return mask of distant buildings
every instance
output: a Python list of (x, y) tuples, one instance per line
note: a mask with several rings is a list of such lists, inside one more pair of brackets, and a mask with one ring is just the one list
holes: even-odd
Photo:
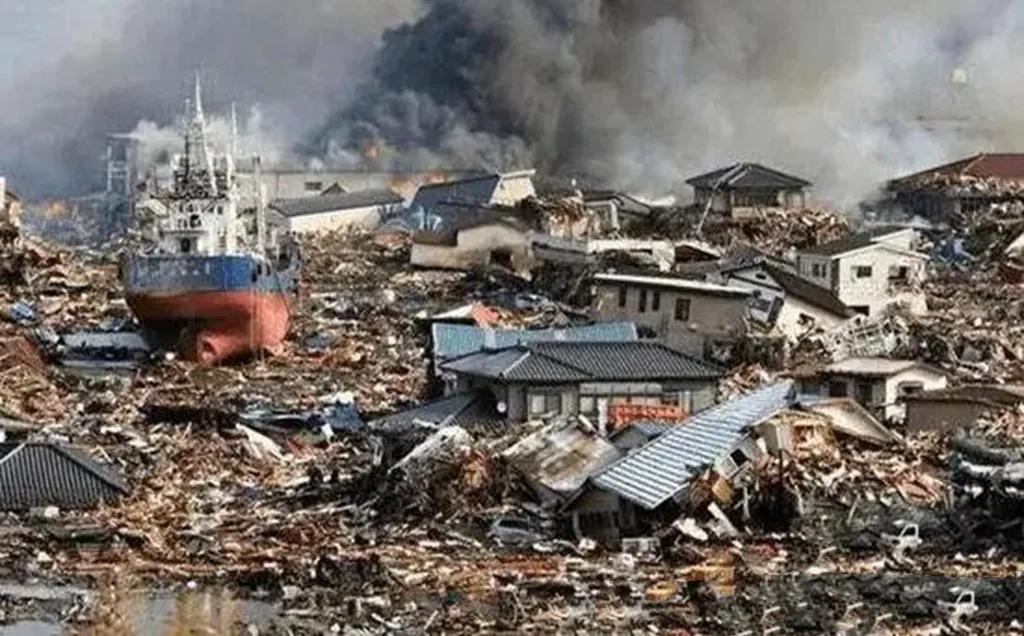
[(486, 174), (454, 180), (420, 185), (410, 205), (411, 210), (421, 209), (428, 212), (437, 206), (449, 203), (470, 204), (480, 206), (488, 206), (497, 205), (514, 206), (522, 200), (536, 194), (532, 178), (535, 173), (534, 169), (515, 172)]
[(515, 215), (494, 210), (484, 210), (472, 214), (468, 212), (465, 218), (448, 222), (434, 230), (425, 230), (414, 233), (410, 259), (412, 265), (421, 267), (447, 269), (467, 269), (497, 264), (513, 271), (526, 273), (533, 263), (530, 239), (532, 228)]
[(275, 223), (294, 233), (305, 233), (354, 228), (373, 228), (378, 226), (382, 220), (402, 207), (404, 199), (390, 190), (385, 189), (327, 194), (296, 199), (282, 199), (273, 202), (268, 210), (268, 223)]
[(1024, 153), (982, 153), (953, 162), (889, 181), (888, 189), (895, 197), (896, 202), (908, 213), (932, 220), (942, 219), (983, 210), (994, 204), (1024, 201)]

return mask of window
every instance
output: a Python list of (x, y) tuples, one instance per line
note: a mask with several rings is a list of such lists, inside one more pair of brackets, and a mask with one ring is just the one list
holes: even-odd
[(201, 226), (201, 217), (197, 214), (192, 214), (189, 219), (189, 226), (192, 228), (197, 228)]
[(320, 181), (309, 181), (304, 183), (304, 188), (306, 192), (320, 192), (323, 188), (323, 183)]
[(862, 381), (857, 383), (856, 388), (856, 395), (857, 401), (864, 405), (872, 405), (874, 402), (874, 392), (872, 383)]
[(628, 291), (626, 286), (619, 286), (618, 291), (618, 306), (621, 308), (625, 307), (627, 303), (627, 297)]
[(750, 461), (745, 453), (741, 449), (737, 448), (730, 453), (730, 458), (738, 469), (743, 466)]
[(595, 396), (580, 396), (580, 405), (579, 409), (581, 414), (588, 415), (597, 414), (597, 400)]
[(847, 388), (847, 383), (842, 381), (830, 381), (828, 386), (829, 394), (828, 392), (829, 397), (848, 397)]
[(660, 310), (660, 291), (653, 291), (652, 294), (652, 306), (651, 304), (652, 311), (656, 312)]
[(909, 268), (906, 266), (892, 266), (889, 270), (889, 281), (907, 281), (909, 277)]
[(191, 241), (188, 239), (181, 239), (179, 244), (180, 248), (180, 252), (183, 254), (187, 254), (191, 252)]
[(871, 266), (856, 266), (854, 269), (854, 274), (856, 278), (870, 278), (873, 274)]
[(675, 319), (681, 321), (687, 321), (690, 317), (690, 299), (686, 298), (677, 298), (675, 306)]
[(561, 413), (561, 393), (531, 393), (529, 399), (529, 405), (530, 415), (537, 416), (552, 413)]
[(639, 291), (638, 312), (642, 313), (646, 312), (647, 304), (647, 290), (642, 288)]
[(821, 277), (825, 276), (825, 266), (819, 263), (814, 263), (816, 264), (812, 264), (812, 276), (817, 277)]
[(920, 394), (924, 389), (923, 383), (915, 381), (908, 382), (902, 382), (898, 385), (897, 390), (899, 397), (906, 397)]

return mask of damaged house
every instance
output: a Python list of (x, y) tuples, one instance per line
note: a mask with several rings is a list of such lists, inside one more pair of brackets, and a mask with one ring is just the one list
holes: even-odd
[(515, 215), (495, 210), (468, 216), (464, 220), (447, 222), (437, 230), (425, 230), (414, 233), (409, 262), (416, 267), (447, 269), (467, 269), (497, 265), (518, 273), (528, 273), (533, 263), (531, 244), (532, 227)]
[(1024, 385), (971, 384), (953, 388), (947, 388), (925, 391), (904, 397), (906, 405), (906, 429), (911, 433), (936, 430), (943, 431), (959, 429), (969, 429), (983, 416), (988, 413), (1005, 411), (1018, 408), (1024, 403)]
[(352, 228), (376, 228), (384, 219), (403, 207), (403, 198), (389, 189), (349, 192), (327, 193), (317, 196), (276, 200), (268, 207), (267, 222), (284, 228), (293, 233), (322, 232)]
[(928, 391), (943, 389), (947, 386), (947, 375), (941, 369), (919, 361), (869, 357), (851, 357), (818, 369), (800, 370), (792, 372), (793, 377), (800, 379), (799, 391), (804, 400), (851, 397), (881, 420), (902, 419), (905, 413), (904, 399)]
[(808, 181), (756, 163), (739, 163), (688, 179), (687, 183), (694, 188), (694, 202), (698, 207), (737, 218), (748, 216), (758, 209), (769, 208), (803, 208), (806, 203), (806, 191), (812, 184)]
[(732, 269), (723, 270), (722, 274), (728, 285), (747, 290), (753, 295), (750, 304), (750, 316), (755, 323), (762, 325), (769, 330), (776, 330), (790, 340), (794, 341), (810, 330), (817, 328), (828, 330), (844, 322), (854, 315), (853, 311), (828, 289), (815, 284), (776, 264), (763, 260), (759, 262), (740, 265)]
[(665, 524), (669, 524), (688, 503), (690, 485), (709, 469), (729, 481), (764, 452), (749, 436), (755, 426), (794, 404), (793, 382), (783, 381), (697, 414), (684, 425), (670, 429), (593, 476), (562, 509), (576, 536), (589, 536), (609, 545), (616, 545), (622, 536), (630, 536), (640, 531), (646, 518), (653, 517)]
[(916, 251), (918, 237), (915, 229), (899, 227), (880, 227), (799, 252), (798, 257), (798, 269), (800, 276), (830, 291), (844, 304), (857, 313), (875, 317), (894, 304), (904, 306), (912, 313), (924, 313), (926, 309), (924, 293), (920, 286), (926, 275), (927, 255)]
[(78, 449), (62, 445), (46, 443), (1, 443), (0, 448), (0, 510), (23, 510), (53, 506), (63, 510), (90, 508), (106, 503), (111, 503), (127, 493), (128, 489), (119, 476)]
[(598, 274), (593, 277), (595, 291), (592, 312), (594, 319), (604, 321), (630, 321), (635, 323), (643, 336), (655, 337), (670, 345), (695, 356), (705, 356), (719, 348), (727, 349), (740, 340), (747, 331), (747, 308), (752, 292), (735, 287), (667, 276), (621, 274)]
[(989, 209), (993, 205), (1014, 203), (1024, 201), (1024, 153), (980, 153), (954, 162), (922, 171), (890, 181), (888, 187), (896, 202), (906, 213), (932, 220), (940, 221)]
[(450, 203), (458, 203), (485, 206), (499, 205), (514, 206), (524, 199), (536, 195), (533, 182), (534, 170), (524, 170), (516, 172), (496, 173), (437, 183), (425, 184), (419, 187), (410, 205), (410, 209), (430, 213), (435, 207)]
[(659, 343), (635, 341), (631, 342), (532, 342), (499, 349), (486, 349), (441, 364), (442, 372), (454, 375), (453, 393), (486, 388), (497, 398), (497, 409), (513, 422), (563, 415), (582, 415), (601, 426), (618, 425), (631, 420), (655, 417), (679, 421), (712, 405), (716, 400), (718, 383), (723, 374), (723, 370)]

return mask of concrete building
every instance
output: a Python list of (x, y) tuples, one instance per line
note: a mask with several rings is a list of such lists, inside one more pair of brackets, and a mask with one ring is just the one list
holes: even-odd
[(864, 357), (851, 357), (819, 369), (801, 370), (795, 371), (792, 375), (799, 379), (799, 393), (808, 400), (815, 398), (853, 398), (881, 420), (903, 419), (905, 412), (904, 399), (931, 390), (944, 389), (947, 385), (947, 376), (942, 370), (919, 361)]
[(557, 416), (582, 414), (603, 427), (615, 418), (617, 409), (635, 406), (672, 407), (682, 415), (699, 412), (713, 404), (717, 395), (717, 386), (723, 370), (659, 343), (633, 341), (629, 342), (535, 342), (477, 352), (443, 363), (441, 369), (455, 377), (452, 393), (487, 387), (496, 397), (501, 411), (513, 422)]
[(670, 345), (695, 356), (703, 356), (715, 346), (731, 346), (747, 332), (747, 306), (752, 295), (750, 291), (734, 287), (678, 278), (643, 275), (611, 274), (594, 275), (595, 292), (592, 313), (595, 319), (603, 321), (630, 321), (636, 323), (641, 332), (641, 336), (656, 337)]
[(798, 254), (798, 269), (801, 276), (820, 286), (827, 288), (855, 312), (873, 317), (894, 305), (902, 305), (914, 314), (926, 312), (925, 298), (921, 285), (926, 275), (927, 255), (914, 251), (917, 244), (917, 232), (911, 228), (881, 227), (803, 251)]
[(926, 431), (945, 431), (960, 428), (971, 428), (979, 417), (989, 412), (996, 412), (1019, 407), (1024, 401), (1024, 387), (1017, 385), (988, 385), (967, 385), (959, 387), (927, 391), (906, 397), (906, 430), (911, 433)]
[(806, 205), (806, 190), (812, 185), (809, 181), (754, 163), (739, 163), (688, 179), (687, 183), (693, 187), (695, 204), (699, 207), (737, 217), (761, 208), (800, 208)]
[(489, 214), (476, 215), (460, 223), (447, 223), (441, 231), (422, 231), (414, 233), (409, 263), (417, 267), (448, 269), (464, 269), (492, 265), (499, 265), (520, 273), (528, 272), (533, 262), (530, 240), (532, 229), (514, 216), (494, 212)]
[(404, 198), (389, 190), (367, 190), (363, 191), (324, 195), (294, 199), (278, 199), (269, 206), (267, 213), (267, 224), (276, 224), (293, 233), (312, 233), (351, 228), (376, 228), (385, 217), (402, 208)]
[(985, 210), (993, 205), (1024, 202), (1024, 153), (981, 153), (953, 162), (889, 181), (888, 188), (901, 208), (910, 214), (937, 221)]
[(770, 262), (757, 262), (726, 270), (722, 273), (727, 285), (751, 291), (750, 316), (753, 321), (770, 330), (776, 330), (791, 340), (795, 340), (808, 331), (816, 328), (829, 329), (844, 322), (855, 314), (832, 292)]

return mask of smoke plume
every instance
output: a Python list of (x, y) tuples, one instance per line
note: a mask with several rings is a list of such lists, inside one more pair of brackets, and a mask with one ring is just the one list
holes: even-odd
[[(167, 125), (179, 108), (191, 70), (203, 67), (212, 97), (258, 106), (247, 129), (257, 150), (342, 165), (408, 169), (537, 167), (547, 172), (583, 176), (603, 185), (660, 193), (684, 191), (686, 177), (740, 160), (760, 161), (813, 180), (819, 198), (850, 205), (888, 177), (982, 150), (1019, 151), (1024, 68), (1014, 62), (1023, 54), (1024, 9), (1008, 0), (923, 0), (914, 3), (781, 0), (377, 0), (363, 3), (310, 0), (299, 6), (267, 0), (91, 0), (103, 9), (88, 35), (60, 31), (68, 16), (43, 13), (29, 20), (36, 34), (17, 75), (0, 95), (14, 110), (0, 122), (0, 167), (33, 191), (80, 189), (87, 172), (97, 169), (104, 133), (135, 128), (141, 118)], [(141, 131), (160, 137), (160, 126), (142, 125)]]

